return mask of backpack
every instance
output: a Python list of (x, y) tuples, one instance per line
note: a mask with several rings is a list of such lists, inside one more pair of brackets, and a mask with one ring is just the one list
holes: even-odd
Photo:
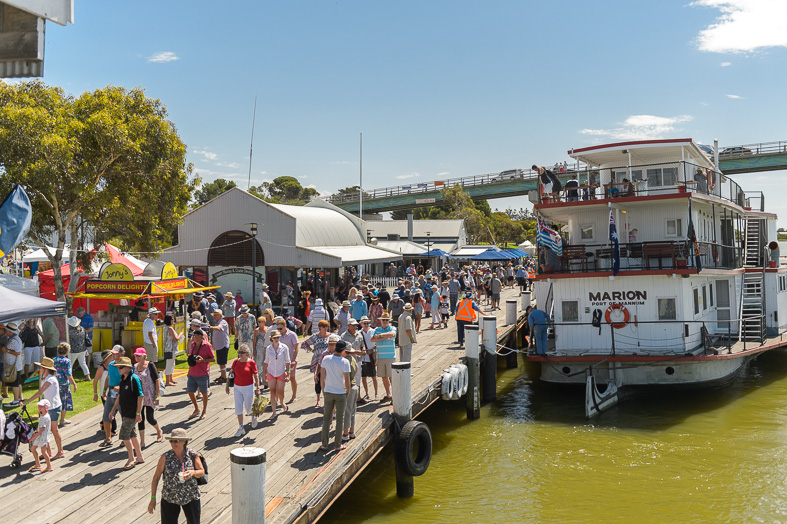
[(198, 485), (206, 485), (208, 482), (208, 465), (206, 460), (203, 454), (197, 451), (193, 450), (189, 450), (191, 456), (192, 462), (195, 462), (195, 457), (199, 457), (204, 470), (204, 476), (200, 478), (195, 478)]

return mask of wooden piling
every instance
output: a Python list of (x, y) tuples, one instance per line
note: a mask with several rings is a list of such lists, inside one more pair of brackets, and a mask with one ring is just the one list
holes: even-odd
[[(400, 428), (411, 419), (412, 400), (411, 397), (411, 366), (410, 362), (398, 362), (392, 364), (392, 370), (393, 374), (392, 378), (393, 410), (398, 423), (397, 436)], [(410, 498), (414, 496), (414, 483), (413, 476), (408, 474), (400, 464), (398, 460), (394, 460), (397, 496), (403, 498)]]
[(472, 420), (480, 418), (480, 371), (479, 348), (479, 325), (467, 325), (465, 328), (465, 340), (466, 362), (468, 369), (468, 388), (466, 396), (467, 408), (467, 418)]
[[(517, 320), (517, 300), (513, 299), (506, 300), (506, 325), (516, 324)], [(509, 351), (506, 355), (506, 367), (509, 369), (514, 369), (518, 367), (518, 362), (517, 353), (508, 349), (504, 351)], [(515, 331), (509, 339), (508, 345), (514, 349), (518, 349), (517, 342), (517, 332)]]
[(496, 317), (492, 316), (486, 316), (482, 318), (483, 326), (484, 369), (483, 372), (483, 399), (485, 402), (496, 401), (497, 364), (497, 336)]

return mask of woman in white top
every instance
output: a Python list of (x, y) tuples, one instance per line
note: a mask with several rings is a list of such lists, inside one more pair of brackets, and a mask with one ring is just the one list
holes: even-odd
[(49, 401), (50, 406), (48, 412), (51, 419), (51, 433), (53, 434), (57, 448), (57, 452), (53, 457), (50, 449), (49, 454), (52, 459), (63, 458), (64, 454), (61, 435), (57, 424), (62, 405), (59, 389), (59, 385), (55, 375), (55, 369), (53, 359), (46, 357), (40, 362), (34, 363), (40, 367), (40, 374), (41, 378), (39, 390), (27, 400), (21, 400), (22, 404), (30, 403), (41, 397)]
[(264, 315), (257, 318), (257, 326), (254, 331), (253, 350), (253, 358), (257, 364), (258, 370), (263, 387), (268, 387), (267, 381), (264, 372), (264, 366), (266, 349), (270, 343), (270, 337), (269, 333), (271, 329), (268, 325), (268, 321)]
[(269, 329), (268, 332), (270, 337), (271, 343), (266, 349), (266, 353), (264, 365), (264, 373), (269, 385), (271, 398), (270, 402), (273, 412), (269, 420), (273, 420), (277, 415), (277, 401), (281, 406), (283, 411), (288, 411), (287, 405), (284, 402), (284, 394), (285, 384), (289, 379), (291, 364), (289, 347), (284, 344), (279, 344), (280, 334), (277, 329)]

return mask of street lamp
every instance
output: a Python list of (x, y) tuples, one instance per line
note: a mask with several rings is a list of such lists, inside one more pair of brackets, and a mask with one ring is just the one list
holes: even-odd
[(434, 267), (433, 266), (432, 264), (430, 251), (431, 243), (430, 238), (431, 232), (427, 231), (426, 233), (427, 237), (427, 249), (428, 247), (427, 255), (428, 263), (430, 268)]
[[(251, 301), (253, 307), (256, 294), (256, 248), (257, 246), (256, 239), (258, 224), (256, 223), (249, 223), (245, 225), (249, 225), (252, 237), (252, 290)], [(259, 311), (255, 310), (255, 317), (258, 316), (258, 312)]]

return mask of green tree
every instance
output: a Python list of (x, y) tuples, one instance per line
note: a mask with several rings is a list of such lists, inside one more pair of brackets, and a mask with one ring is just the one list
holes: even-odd
[[(75, 246), (85, 237), (79, 231), (90, 230), (96, 246), (110, 239), (121, 240), (121, 248), (153, 254), (158, 251), (158, 242), (174, 229), (188, 208), (191, 192), (198, 179), (192, 178), (192, 166), (186, 163), (186, 150), (161, 101), (145, 97), (143, 90), (108, 87), (74, 97), (66, 94), (62, 89), (36, 81), (10, 85), (0, 83), (0, 186), (8, 187), (17, 182), (25, 187), (31, 199), (33, 215), (30, 237), (41, 246), (48, 245), (55, 234), (55, 254), (46, 253), (54, 268), (56, 293), (59, 300), (66, 300), (60, 268), (64, 260), (64, 248), (68, 232)], [(70, 252), (70, 263), (87, 267), (89, 255)]]
[(271, 182), (263, 182), (261, 185), (250, 188), (250, 192), (269, 202), (285, 204), (303, 204), (307, 203), (314, 197), (318, 195), (317, 189), (311, 188), (305, 188), (301, 184), (295, 177), (287, 176), (281, 176), (276, 178)]
[(203, 184), (194, 194), (192, 208), (198, 207), (204, 204), (236, 186), (235, 182), (219, 178), (211, 182)]

